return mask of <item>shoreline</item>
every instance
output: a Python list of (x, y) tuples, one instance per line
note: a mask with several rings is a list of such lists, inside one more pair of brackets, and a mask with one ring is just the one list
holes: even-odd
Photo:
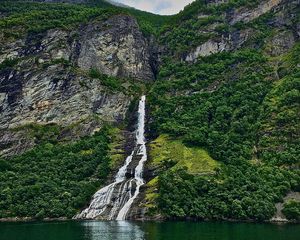
[[(183, 220), (177, 219), (162, 219), (160, 220), (147, 218), (149, 219), (131, 219), (125, 221), (140, 222), (174, 222), (178, 221), (179, 222), (211, 222), (238, 223), (244, 223), (265, 224), (300, 224), (300, 222), (298, 221), (293, 221), (285, 219), (273, 219), (266, 221), (259, 222), (259, 221), (246, 220), (244, 221), (231, 219), (221, 220), (205, 220), (187, 219)], [(41, 222), (45, 222), (43, 223), (52, 222), (60, 222), (71, 221), (75, 222), (88, 221), (102, 221), (104, 220), (90, 219), (82, 220), (66, 218), (67, 217), (55, 218), (50, 218), (38, 219), (30, 217), (13, 217), (9, 218), (0, 218), (0, 223), (20, 223)]]

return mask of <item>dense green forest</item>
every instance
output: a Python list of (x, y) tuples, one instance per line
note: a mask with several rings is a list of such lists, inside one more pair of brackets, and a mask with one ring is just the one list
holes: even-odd
[[(212, 177), (189, 175), (185, 169), (163, 172), (159, 180), (159, 205), (163, 212), (171, 217), (191, 217), (203, 219), (218, 219), (267, 220), (273, 216), (275, 209), (275, 203), (280, 201), (290, 189), (299, 191), (300, 175), (297, 167), (292, 170), (284, 166), (299, 165), (299, 138), (297, 131), (299, 127), (299, 102), (294, 99), (299, 97), (299, 80), (296, 69), (289, 69), (291, 75), (282, 79), (282, 86), (276, 86), (274, 90), (270, 92), (274, 84), (270, 79), (273, 71), (266, 58), (260, 52), (249, 50), (244, 50), (233, 53), (223, 53), (202, 59), (192, 66), (184, 63), (175, 63), (169, 62), (161, 72), (161, 78), (172, 76), (168, 81), (157, 81), (151, 92), (151, 100), (153, 122), (151, 128), (158, 134), (166, 133), (174, 137), (182, 138), (187, 145), (200, 147), (208, 150), (213, 158), (225, 163), (222, 168), (217, 170), (216, 175)], [(290, 113), (278, 116), (283, 125), (277, 127), (276, 118), (272, 123), (268, 115), (272, 113), (275, 119), (274, 110), (270, 111), (269, 98), (273, 97), (274, 91), (280, 91), (276, 110), (280, 106)], [(266, 125), (272, 125), (272, 135), (264, 136), (263, 132)], [(297, 56), (298, 46), (292, 53)], [(188, 91), (188, 95), (182, 94)], [(176, 93), (173, 97), (170, 93)], [(282, 149), (281, 145), (287, 146)], [(294, 135), (289, 135), (294, 131)]]
[(78, 5), (60, 4), (34, 3), (18, 2), (12, 1), (14, 2), (1, 2), (0, 9), (7, 17), (0, 19), (0, 27), (6, 37), (19, 37), (28, 32), (36, 33), (39, 32), (54, 28), (70, 28), (84, 22), (96, 17), (106, 18), (113, 14), (110, 10), (106, 10), (102, 8), (94, 8)]
[(300, 205), (299, 201), (291, 200), (284, 204), (284, 207), (283, 212), (286, 217), (291, 220), (298, 220), (299, 222), (300, 210)]
[(136, 17), (141, 29), (145, 35), (157, 34), (160, 27), (168, 21), (169, 21), (169, 17), (165, 16), (160, 16), (153, 14), (133, 9), (126, 9), (110, 5), (104, 1), (91, 1), (87, 4), (78, 4), (50, 3), (46, 3), (19, 1), (5, 1), (1, 0), (0, 11), (5, 17), (0, 19), (0, 28), (6, 38), (17, 38), (27, 33), (38, 33), (46, 30), (55, 28), (70, 29), (93, 20), (104, 20), (116, 14), (125, 14), (132, 15)]
[(27, 126), (31, 129), (31, 133), (39, 144), (31, 150), (19, 156), (11, 157), (8, 162), (0, 158), (0, 218), (19, 216), (20, 217), (51, 218), (66, 217), (70, 218), (75, 215), (80, 208), (84, 207), (96, 190), (105, 182), (110, 171), (110, 159), (108, 155), (108, 145), (110, 141), (108, 128), (104, 128), (90, 137), (85, 137), (73, 143), (69, 143), (65, 144), (58, 142), (57, 138), (61, 130), (57, 125), (49, 126)]
[[(229, 25), (221, 12), (242, 5), (251, 8), (256, 7), (259, 1), (231, 1), (227, 4), (212, 6), (205, 6), (202, 1), (196, 1), (175, 17), (180, 20), (172, 26), (165, 25), (162, 30), (163, 34), (160, 41), (169, 45), (171, 56), (165, 57), (157, 80), (150, 92), (151, 126), (153, 137), (166, 133), (173, 138), (180, 139), (188, 146), (207, 150), (212, 158), (223, 163), (219, 168), (215, 169), (215, 175), (191, 174), (188, 169), (170, 168), (167, 172), (162, 168), (158, 182), (158, 209), (165, 215), (171, 218), (220, 219), (233, 219), (262, 221), (270, 219), (275, 214), (275, 203), (280, 202), (289, 191), (300, 191), (299, 155), (300, 157), (299, 126), (300, 99), (299, 70), (300, 56), (299, 43), (287, 54), (274, 58), (267, 53), (269, 39), (280, 31), (270, 23), (274, 17), (273, 13), (266, 14), (252, 22)], [(254, 33), (241, 50), (215, 54), (211, 56), (198, 58), (195, 64), (180, 61), (192, 48), (207, 41), (241, 29), (251, 29)], [(298, 204), (287, 203), (284, 211), (289, 219), (299, 219)], [(214, 31), (209, 31), (210, 25), (218, 23)], [(170, 158), (165, 166), (177, 163)], [(296, 13), (293, 22), (300, 21)], [(196, 14), (205, 16), (196, 18)]]

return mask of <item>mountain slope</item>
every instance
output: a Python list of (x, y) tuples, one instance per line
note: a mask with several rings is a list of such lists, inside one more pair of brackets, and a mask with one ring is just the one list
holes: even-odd
[[(150, 92), (151, 118), (151, 132), (156, 134), (167, 134), (173, 138), (181, 139), (185, 144), (196, 149), (206, 149), (211, 157), (223, 163), (220, 167), (215, 169), (215, 175), (200, 175), (190, 174), (188, 168), (164, 170), (171, 164), (177, 166), (177, 160), (170, 155), (168, 161), (153, 167), (160, 176), (156, 186), (158, 190), (147, 194), (158, 194), (154, 198), (163, 214), (171, 218), (226, 219), (254, 220), (259, 221), (271, 219), (275, 211), (275, 203), (279, 201), (290, 191), (299, 191), (299, 158), (300, 154), (299, 143), (299, 65), (300, 61), (298, 53), (299, 43), (299, 1), (275, 1), (251, 2), (250, 6), (242, 1), (232, 2), (214, 1), (207, 4), (202, 1), (196, 1), (177, 16), (178, 22), (165, 27), (161, 40), (169, 49), (169, 54), (164, 58), (158, 78)], [(154, 213), (157, 206), (153, 206), (150, 199), (144, 204), (152, 206)]]
[[(0, 107), (0, 150), (3, 158), (0, 162), (0, 170), (3, 175), (0, 187), (0, 217), (69, 217), (88, 203), (93, 191), (107, 180), (123, 160), (125, 138), (130, 143), (130, 134), (126, 131), (133, 129), (137, 99), (143, 92), (147, 92), (149, 112), (148, 130), (150, 158), (145, 174), (148, 183), (130, 214), (129, 218), (226, 219), (264, 221), (274, 217), (276, 204), (300, 191), (299, 150), (299, 90), (299, 74), (300, 2), (296, 0), (235, 1), (213, 0), (198, 0), (189, 5), (177, 15), (165, 17), (95, 1), (57, 1), (53, 3), (2, 1), (0, 8)], [(284, 203), (284, 212), (292, 219), (299, 219), (297, 204)], [(52, 163), (57, 163), (58, 167), (69, 174), (57, 174), (51, 179)], [(107, 124), (116, 126), (122, 130), (104, 130), (97, 135), (92, 135)], [(48, 195), (46, 188), (51, 189), (53, 203), (48, 207), (44, 204)], [(24, 189), (38, 193), (32, 200), (32, 193), (20, 198)], [(59, 161), (55, 155), (60, 150), (66, 157)], [(82, 158), (88, 167), (73, 165)], [(103, 158), (95, 161), (101, 148)], [(81, 183), (89, 189), (86, 193), (80, 188)], [(68, 204), (67, 212), (63, 210), (61, 203)], [(41, 175), (37, 172), (42, 166), (46, 169)], [(29, 167), (36, 170), (33, 175), (28, 172)], [(63, 180), (73, 184), (59, 184)], [(124, 150), (130, 152), (131, 146), (127, 146)], [(29, 212), (32, 203), (36, 208)], [(80, 200), (75, 197), (79, 190)], [(30, 167), (26, 162), (30, 158)]]
[[(123, 121), (130, 101), (138, 92), (143, 81), (150, 81), (155, 78), (156, 70), (155, 58), (152, 58), (154, 50), (149, 46), (149, 42), (142, 34), (135, 19), (127, 15), (119, 15), (117, 11), (79, 6), (48, 4), (46, 5), (21, 3), (16, 7), (9, 4), (1, 6), (6, 12), (19, 11), (1, 21), (3, 27), (1, 43), (3, 49), (0, 56), (1, 68), (1, 127), (4, 132), (1, 137), (4, 146), (11, 146), (4, 149), (4, 153), (14, 152), (21, 143), (16, 139), (21, 137), (15, 132), (6, 130), (33, 123), (46, 124), (56, 124), (66, 126), (82, 122), (96, 114), (100, 121), (109, 121), (114, 122)], [(88, 124), (83, 130), (89, 134), (93, 131)], [(46, 18), (46, 22), (38, 22), (38, 18)], [(80, 23), (92, 18), (92, 22)], [(13, 35), (16, 31), (19, 35)]]

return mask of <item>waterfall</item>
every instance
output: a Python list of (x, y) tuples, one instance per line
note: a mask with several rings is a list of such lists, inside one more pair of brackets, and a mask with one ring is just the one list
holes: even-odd
[[(113, 183), (101, 189), (95, 193), (88, 208), (84, 209), (80, 214), (74, 216), (74, 219), (89, 219), (120, 220), (125, 220), (128, 213), (133, 203), (139, 195), (141, 186), (144, 185), (143, 174), (144, 163), (147, 161), (147, 153), (145, 137), (145, 109), (146, 97), (142, 96), (139, 102), (138, 115), (138, 122), (135, 136), (136, 144), (131, 154), (127, 157), (125, 162), (116, 175)], [(125, 175), (128, 174), (128, 169), (130, 165), (135, 166), (134, 173), (135, 174), (129, 177)]]
[(135, 181), (136, 185), (136, 188), (134, 193), (124, 205), (119, 212), (117, 218), (115, 219), (120, 220), (125, 220), (127, 214), (133, 202), (137, 197), (139, 193), (140, 189), (140, 188), (144, 183), (142, 176), (144, 163), (147, 161), (147, 155), (146, 144), (144, 135), (145, 131), (145, 102), (146, 98), (147, 97), (143, 96), (142, 97), (139, 104), (138, 115), (139, 115), (138, 120), (138, 127), (136, 137), (136, 141), (137, 147), (138, 149), (136, 154), (141, 157), (141, 158), (135, 170), (135, 175), (133, 180), (130, 181)]

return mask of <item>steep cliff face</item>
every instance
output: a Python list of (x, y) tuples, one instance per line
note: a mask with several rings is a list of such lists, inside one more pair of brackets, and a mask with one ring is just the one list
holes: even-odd
[[(136, 82), (151, 81), (155, 78), (151, 65), (149, 44), (140, 31), (136, 20), (132, 17), (124, 15), (111, 16), (106, 22), (96, 20), (71, 31), (55, 29), (39, 34), (31, 34), (20, 40), (8, 41), (2, 40), (0, 59), (2, 66), (0, 73), (0, 124), (2, 133), (0, 138), (3, 153), (14, 152), (11, 148), (15, 147), (13, 136), (17, 133), (12, 133), (12, 143), (10, 143), (9, 130), (32, 123), (45, 124), (49, 123), (66, 126), (76, 123), (94, 115), (104, 121), (114, 122), (123, 121), (134, 92), (130, 92), (130, 86)], [(130, 83), (126, 80), (120, 80), (120, 86), (119, 90), (109, 89), (101, 80), (89, 77), (91, 70), (121, 79), (135, 79)], [(27, 149), (25, 143), (23, 151)], [(5, 147), (10, 145), (10, 150)]]
[(100, 25), (92, 23), (81, 29), (81, 38), (76, 39), (77, 46), (80, 53), (79, 54), (77, 61), (79, 67), (84, 70), (95, 68), (106, 74), (121, 77), (132, 77), (141, 80), (154, 80), (154, 75), (150, 63), (150, 49), (147, 41), (139, 30), (138, 24), (134, 18), (127, 16), (117, 16), (112, 18)]
[[(238, 22), (241, 22), (246, 23), (251, 21), (257, 18), (273, 9), (277, 7), (283, 2), (285, 2), (282, 0), (270, 0), (266, 1), (263, 1), (256, 7), (252, 9), (242, 8), (236, 9), (227, 17), (230, 18), (230, 24), (234, 24)], [(297, 2), (296, 0), (295, 3)]]

